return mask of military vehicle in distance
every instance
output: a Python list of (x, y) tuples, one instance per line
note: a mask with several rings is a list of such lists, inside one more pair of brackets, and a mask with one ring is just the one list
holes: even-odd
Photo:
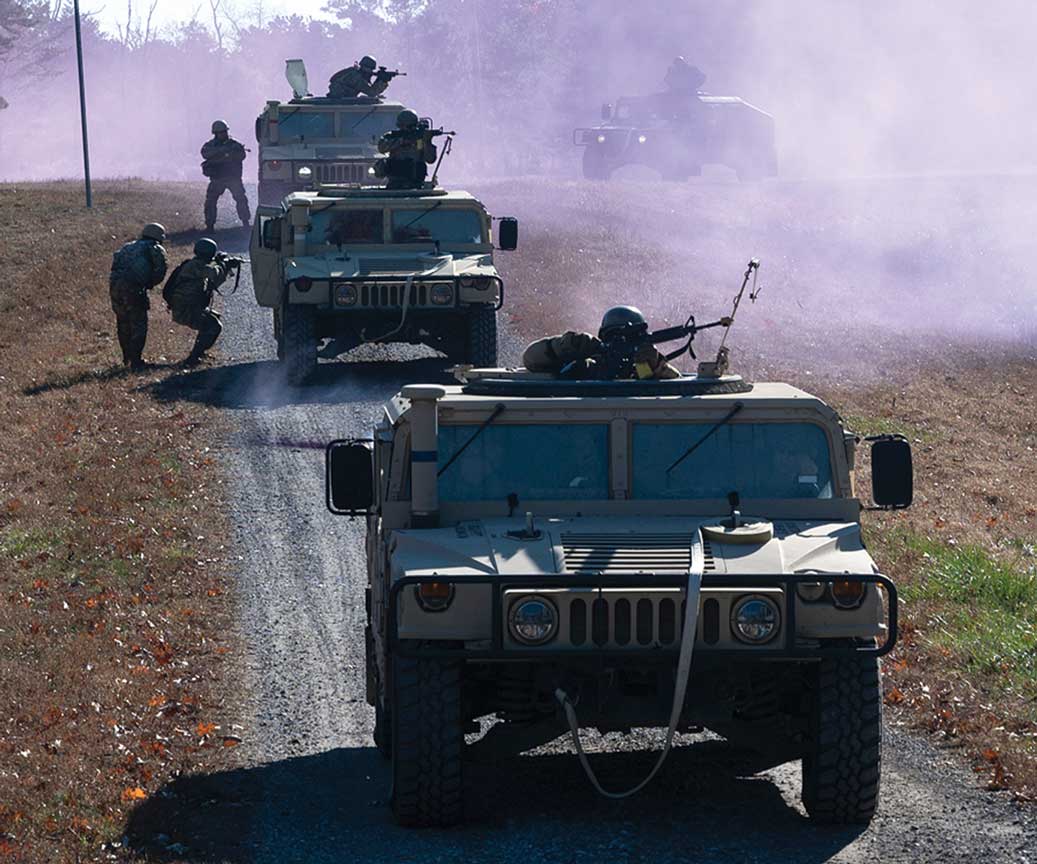
[[(462, 770), (466, 757), (529, 749), (585, 724), (603, 732), (668, 726), (668, 746), (674, 732), (706, 727), (741, 745), (765, 747), (773, 765), (802, 757), (803, 802), (813, 820), (834, 823), (867, 822), (875, 811), (879, 787), (882, 702), (878, 658), (893, 648), (897, 633), (897, 592), (865, 550), (853, 477), (859, 440), (821, 399), (785, 383), (747, 383), (736, 375), (690, 376), (664, 381), (579, 381), (501, 369), (458, 371), (460, 385), (410, 385), (389, 401), (370, 441), (335, 441), (327, 448), (327, 505), (335, 513), (367, 517), (367, 699), (376, 709), (375, 743), (392, 762), (394, 816), (406, 826), (447, 825), (462, 819)], [(870, 466), (875, 506), (895, 510), (911, 503), (911, 447), (901, 435), (871, 439)], [(495, 720), (481, 740), (465, 745), (479, 718)]]
[[(291, 193), (279, 207), (261, 206), (257, 210), (250, 248), (254, 292), (259, 305), (272, 309), (277, 350), (290, 383), (301, 383), (316, 367), (321, 340), (334, 340), (334, 357), (366, 342), (423, 344), (444, 352), (455, 362), (490, 366), (497, 362), (497, 313), (504, 301), (504, 284), (493, 263), (492, 218), (481, 202), (467, 192), (430, 188), (414, 190), (329, 186), (316, 191)], [(510, 250), (517, 246), (517, 221), (507, 216), (499, 220), (497, 249)]]
[(285, 74), (293, 88), (294, 96), (288, 103), (270, 100), (256, 121), (255, 131), (259, 147), (259, 200), (260, 204), (277, 205), (289, 192), (316, 188), (317, 184), (352, 183), (379, 186), (385, 182), (375, 176), (373, 166), (378, 157), (377, 142), (383, 133), (395, 128), (397, 114), (405, 108), (401, 103), (383, 100), (379, 97), (335, 98), (309, 96), (307, 89), (307, 76), (301, 60), (288, 60)]
[(607, 181), (616, 169), (633, 164), (644, 165), (658, 170), (665, 179), (682, 180), (701, 173), (703, 165), (718, 164), (733, 169), (740, 180), (754, 180), (778, 175), (773, 116), (737, 97), (698, 94), (695, 105), (687, 106), (685, 97), (667, 92), (639, 98), (621, 98), (615, 103), (602, 106), (602, 122), (595, 127), (574, 129), (574, 143), (583, 148), (582, 167), (584, 178)]

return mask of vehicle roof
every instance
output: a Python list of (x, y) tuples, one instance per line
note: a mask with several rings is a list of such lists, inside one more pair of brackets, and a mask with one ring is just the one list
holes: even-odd
[(461, 190), (448, 190), (439, 188), (420, 190), (390, 190), (379, 187), (325, 187), (318, 191), (300, 191), (290, 193), (285, 199), (286, 206), (318, 204), (325, 205), (333, 201), (375, 203), (418, 201), (420, 202), (473, 203), (483, 206), (471, 193)]
[(297, 98), (284, 102), (277, 100), (271, 100), (267, 102), (266, 108), (275, 106), (282, 107), (289, 106), (296, 109), (308, 107), (331, 108), (354, 108), (359, 113), (375, 109), (399, 112), (405, 107), (402, 103), (393, 101), (383, 101), (379, 99), (367, 97), (345, 98), (336, 98), (324, 96), (310, 96), (303, 98)]
[[(503, 403), (530, 411), (560, 409), (567, 412), (580, 410), (648, 408), (662, 405), (667, 413), (705, 408), (721, 408), (741, 401), (748, 408), (815, 410), (829, 419), (836, 417), (835, 412), (820, 398), (792, 385), (781, 382), (760, 382), (749, 385), (742, 391), (707, 392), (696, 395), (660, 395), (662, 387), (647, 389), (642, 384), (664, 385), (670, 382), (631, 382), (587, 382), (613, 385), (604, 391), (605, 395), (517, 395), (506, 393), (506, 387), (497, 392), (466, 392), (467, 384), (443, 385), (444, 395), (438, 400), (441, 407), (479, 410)], [(396, 417), (408, 407), (410, 401), (402, 394), (394, 399)], [(564, 392), (571, 389), (572, 382), (558, 381), (559, 391)], [(630, 395), (624, 395), (615, 385), (630, 386)], [(688, 383), (695, 380), (692, 375), (681, 380)]]

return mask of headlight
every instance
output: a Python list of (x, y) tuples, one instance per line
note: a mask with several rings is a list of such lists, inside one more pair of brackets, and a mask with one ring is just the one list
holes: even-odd
[(346, 306), (351, 306), (356, 304), (358, 300), (358, 293), (355, 284), (339, 284), (336, 289), (335, 301), (337, 305)]
[(799, 582), (796, 587), (797, 593), (801, 599), (807, 602), (815, 602), (821, 599), (824, 595), (826, 586), (821, 582)]
[(528, 645), (541, 645), (551, 640), (556, 635), (558, 618), (555, 606), (545, 598), (534, 596), (517, 601), (511, 608), (509, 616), (509, 628), (512, 635), (516, 640)]
[(757, 595), (744, 598), (736, 603), (731, 612), (731, 627), (736, 637), (744, 642), (752, 644), (763, 644), (770, 640), (778, 632), (780, 621), (780, 613), (776, 604), (768, 598)]
[(369, 166), (367, 169), (367, 173), (370, 175), (374, 176), (376, 173), (374, 166)]
[(430, 294), (431, 302), (437, 305), (447, 305), (453, 302), (453, 286), (449, 284), (437, 284), (432, 286)]
[(642, 144), (646, 143), (647, 139), (647, 137), (643, 134), (638, 136), (638, 143)]
[(297, 169), (297, 175), (300, 180), (308, 181), (312, 177), (313, 173), (312, 169), (307, 166), (303, 166)]
[(606, 139), (606, 135), (599, 134), (596, 139), (597, 143), (601, 144), (605, 143)]
[(865, 595), (866, 587), (865, 582), (844, 580), (842, 581), (834, 581), (830, 585), (833, 602), (836, 607), (843, 609), (854, 609), (861, 605)]

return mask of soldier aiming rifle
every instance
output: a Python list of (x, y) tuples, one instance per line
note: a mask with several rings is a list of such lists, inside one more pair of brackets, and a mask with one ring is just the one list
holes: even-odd
[(396, 77), (407, 74), (398, 70), (390, 70), (383, 66), (379, 66), (373, 57), (365, 55), (351, 67), (340, 70), (333, 75), (329, 82), (328, 96), (332, 98), (355, 98), (361, 96), (377, 98), (386, 90), (390, 82)]
[(421, 189), (427, 176), (427, 165), (437, 163), (438, 149), (433, 139), (444, 135), (452, 136), (456, 133), (439, 128), (433, 130), (428, 122), (420, 120), (414, 111), (405, 108), (397, 117), (397, 128), (383, 134), (378, 143), (379, 152), (387, 154), (387, 158), (378, 161), (375, 166), (375, 174), (388, 180), (387, 189)]

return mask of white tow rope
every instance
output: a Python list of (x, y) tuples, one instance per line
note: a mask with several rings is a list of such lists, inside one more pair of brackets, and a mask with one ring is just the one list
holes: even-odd
[(366, 330), (361, 330), (361, 340), (365, 343), (375, 343), (383, 341), (393, 336), (402, 330), (406, 322), (410, 304), (411, 289), (413, 284), (414, 274), (412, 273), (407, 275), (405, 284), (403, 288), (403, 296), (401, 299), (401, 316), (398, 325), (388, 332), (375, 337), (368, 338), (366, 334)]
[(598, 793), (609, 799), (622, 799), (632, 796), (647, 786), (655, 777), (668, 757), (683, 708), (689, 679), (694, 645), (696, 637), (702, 574), (704, 566), (704, 558), (701, 536), (697, 531), (691, 549), (691, 563), (689, 568), (684, 618), (673, 700), (665, 743), (653, 768), (647, 777), (631, 789), (621, 792), (611, 792), (603, 788), (590, 765), (582, 746), (579, 734), (579, 725), (575, 709), (567, 693), (559, 687), (555, 692), (555, 697), (564, 710), (580, 762), (589, 780)]

